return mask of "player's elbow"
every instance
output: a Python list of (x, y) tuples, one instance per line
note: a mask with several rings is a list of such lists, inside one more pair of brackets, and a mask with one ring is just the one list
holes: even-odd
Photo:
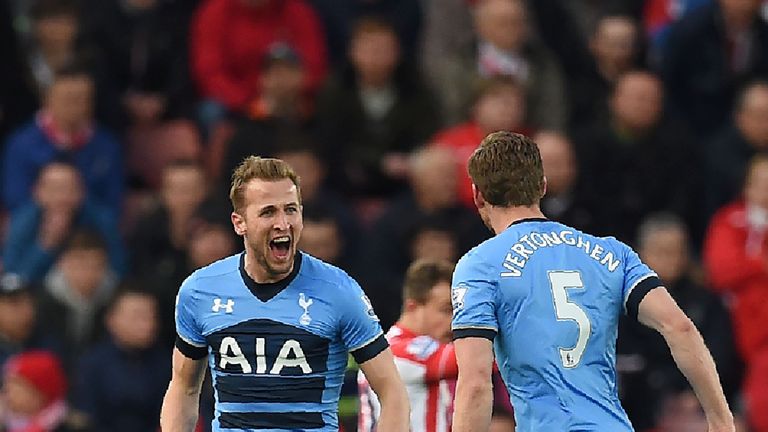
[(678, 339), (679, 338), (688, 338), (697, 331), (695, 324), (683, 312), (666, 321), (661, 328), (661, 332), (667, 339), (672, 338)]
[(463, 395), (471, 400), (485, 395), (492, 394), (492, 382), (489, 376), (485, 377), (478, 374), (474, 374), (467, 376), (463, 376), (460, 372), (457, 384), (457, 393), (462, 393)]

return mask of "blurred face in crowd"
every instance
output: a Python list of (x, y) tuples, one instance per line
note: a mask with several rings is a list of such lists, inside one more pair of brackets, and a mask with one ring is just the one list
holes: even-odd
[(519, 129), (523, 124), (525, 116), (525, 97), (522, 90), (516, 86), (512, 85), (497, 85), (487, 91), (480, 97), (475, 106), (474, 113), (474, 117), (484, 134), (502, 130), (514, 131)]
[(608, 16), (599, 21), (596, 31), (591, 41), (590, 46), (592, 52), (595, 57), (602, 73), (612, 75), (605, 78), (612, 79), (631, 68), (636, 48), (638, 30), (634, 21), (628, 17), (616, 16)]
[(244, 206), (233, 214), (232, 218), (236, 233), (245, 236), (248, 253), (253, 255), (259, 267), (249, 270), (259, 283), (279, 281), (288, 275), (292, 269), (298, 242), (300, 241), (303, 228), (299, 190), (290, 178), (272, 181), (255, 178), (246, 183), (244, 189)]
[(31, 334), (33, 329), (36, 315), (35, 311), (34, 302), (31, 295), (27, 292), (19, 292), (13, 294), (0, 296), (0, 335), (5, 339), (17, 344), (24, 342)]
[(194, 269), (206, 266), (214, 262), (229, 256), (235, 252), (235, 244), (229, 230), (219, 225), (212, 225), (203, 229), (191, 237), (188, 251), (190, 263)]
[(762, 209), (768, 213), (768, 159), (762, 159), (753, 164), (747, 177), (744, 193), (745, 198), (747, 203), (752, 206)]
[(437, 229), (424, 229), (419, 231), (412, 241), (412, 256), (414, 261), (423, 259), (433, 261), (443, 261), (454, 262), (457, 255), (457, 247), (455, 237), (448, 231)]
[(727, 22), (739, 25), (748, 25), (757, 17), (761, 4), (761, 0), (719, 0), (722, 9)]
[(92, 116), (94, 93), (94, 87), (92, 79), (86, 75), (79, 75), (75, 76), (67, 76), (56, 78), (46, 93), (45, 108), (52, 116), (54, 123), (59, 127), (68, 131), (75, 131), (86, 127), (92, 120)]
[(316, 195), (322, 183), (323, 178), (325, 175), (325, 168), (320, 160), (311, 151), (297, 151), (295, 152), (286, 152), (278, 154), (277, 157), (283, 160), (292, 167), (301, 180), (301, 193), (305, 201), (311, 201)]
[(282, 102), (293, 104), (302, 94), (304, 79), (304, 72), (302, 66), (285, 61), (275, 61), (271, 65), (264, 69), (261, 75), (261, 90), (264, 95), (274, 103), (280, 104)]
[(654, 230), (647, 234), (645, 238), (641, 239), (640, 253), (641, 257), (646, 264), (657, 273), (660, 279), (667, 284), (672, 284), (678, 281), (684, 274), (687, 270), (689, 263), (688, 238), (684, 230), (678, 227), (669, 226), (661, 229)]
[(156, 300), (149, 295), (137, 293), (126, 293), (114, 304), (107, 317), (107, 325), (111, 335), (121, 347), (140, 350), (151, 347), (156, 339), (158, 327), (157, 306)]
[(45, 54), (64, 53), (71, 53), (74, 48), (75, 39), (77, 35), (78, 27), (77, 18), (75, 14), (63, 14), (57, 15), (42, 17), (34, 23), (34, 35), (42, 50)]
[(659, 120), (662, 111), (663, 93), (660, 81), (653, 75), (642, 72), (624, 74), (618, 82), (611, 103), (611, 107), (615, 118), (621, 127), (637, 132), (643, 132), (655, 126)]
[(389, 84), (400, 59), (400, 52), (398, 39), (393, 31), (381, 28), (366, 30), (361, 30), (353, 37), (350, 47), (350, 58), (361, 84), (365, 86), (375, 87)]
[(749, 88), (743, 96), (742, 102), (736, 115), (736, 121), (739, 129), (750, 144), (759, 149), (768, 150), (768, 85), (764, 84), (758, 84)]
[(509, 51), (520, 51), (527, 40), (527, 20), (525, 6), (521, 0), (483, 0), (477, 5), (475, 20), (476, 30), (481, 40), (489, 43), (502, 50)]
[(97, 248), (71, 248), (63, 252), (59, 259), (58, 268), (63, 274), (70, 288), (84, 298), (91, 298), (96, 292), (105, 277), (108, 267), (108, 258), (106, 253), (103, 249)]
[(31, 416), (41, 411), (44, 407), (46, 402), (45, 397), (42, 393), (35, 388), (32, 384), (22, 377), (15, 374), (10, 374), (4, 377), (3, 385), (0, 389), (2, 392), (2, 398), (5, 406), (10, 413), (22, 416)]
[(334, 220), (305, 220), (300, 246), (302, 250), (324, 261), (334, 264), (338, 263), (342, 244), (338, 227)]
[(536, 135), (534, 139), (539, 149), (543, 164), (544, 174), (547, 180), (547, 194), (556, 195), (569, 192), (572, 188), (575, 182), (577, 174), (577, 167), (571, 144), (565, 136), (552, 132), (541, 132)]
[(450, 284), (447, 280), (437, 283), (429, 292), (425, 301), (422, 303), (413, 299), (406, 299), (404, 307), (407, 313), (412, 314), (414, 321), (418, 323), (421, 331), (419, 333), (427, 335), (441, 342), (449, 342), (451, 338), (451, 321), (453, 312), (451, 301)]
[(457, 163), (453, 154), (448, 150), (436, 147), (429, 147), (418, 152), (412, 157), (410, 174), (411, 186), (420, 204), (428, 210), (438, 209), (453, 206), (457, 201)]
[(207, 186), (205, 176), (201, 167), (194, 166), (170, 166), (164, 170), (162, 182), (162, 201), (172, 216), (188, 217), (195, 212), (205, 198), (207, 193)]
[(37, 203), (46, 211), (50, 211), (73, 212), (79, 208), (84, 198), (84, 192), (81, 177), (76, 168), (70, 165), (58, 163), (52, 163), (43, 168), (36, 183), (34, 192)]

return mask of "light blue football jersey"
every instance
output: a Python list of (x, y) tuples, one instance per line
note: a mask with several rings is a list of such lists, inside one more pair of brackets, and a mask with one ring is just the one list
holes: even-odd
[(233, 256), (196, 271), (182, 284), (176, 304), (177, 348), (191, 359), (208, 356), (215, 394), (214, 431), (302, 431), (338, 431), (337, 413), (340, 390), (350, 351), (359, 363), (373, 358), (388, 346), (370, 302), (356, 282), (343, 271), (303, 253), (297, 253), (293, 271), (286, 279), (274, 284), (256, 284), (243, 269), (244, 253)]
[(661, 285), (657, 275), (645, 265), (631, 248), (613, 238), (598, 238), (546, 219), (526, 219), (514, 223), (506, 230), (469, 251), (456, 266), (452, 288), (454, 337), (485, 337), (493, 340), (496, 360), (514, 406), (518, 432), (549, 431), (565, 432), (582, 431), (633, 431), (632, 427), (618, 399), (615, 364), (615, 348), (620, 314), (628, 313), (636, 317), (638, 304), (647, 292)]

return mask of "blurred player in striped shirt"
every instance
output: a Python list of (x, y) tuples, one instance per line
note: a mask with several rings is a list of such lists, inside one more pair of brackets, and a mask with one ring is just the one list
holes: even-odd
[[(407, 389), (411, 405), (411, 430), (415, 432), (450, 432), (456, 378), (458, 373), (453, 346), (450, 342), (452, 313), (450, 284), (454, 265), (444, 261), (421, 260), (412, 264), (406, 274), (403, 291), (404, 304), (400, 319), (388, 332), (386, 336), (395, 357), (395, 363)], [(360, 396), (359, 432), (375, 432), (380, 412), (379, 402), (361, 373), (358, 377)]]

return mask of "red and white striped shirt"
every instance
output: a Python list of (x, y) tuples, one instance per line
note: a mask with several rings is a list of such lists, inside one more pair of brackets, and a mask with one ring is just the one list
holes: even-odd
[[(429, 336), (416, 334), (397, 323), (389, 330), (386, 336), (394, 356), (396, 365), (407, 390), (411, 406), (411, 432), (450, 432), (456, 381), (458, 371), (453, 344), (442, 344)], [(358, 381), (360, 400), (360, 411), (358, 421), (358, 432), (375, 432), (381, 408), (377, 397), (370, 387), (363, 374), (359, 372)]]

